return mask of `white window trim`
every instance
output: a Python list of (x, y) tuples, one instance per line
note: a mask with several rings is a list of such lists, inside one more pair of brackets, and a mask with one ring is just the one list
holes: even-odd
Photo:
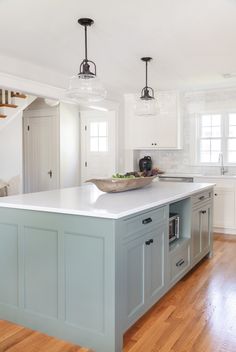
[(194, 165), (197, 166), (204, 166), (211, 167), (219, 166), (219, 162), (200, 162), (200, 119), (202, 115), (207, 114), (212, 115), (217, 114), (222, 116), (221, 126), (222, 130), (222, 136), (220, 137), (215, 137), (209, 139), (214, 139), (214, 138), (218, 139), (220, 138), (222, 142), (221, 151), (223, 153), (224, 161), (224, 166), (231, 167), (232, 167), (236, 166), (236, 162), (234, 163), (229, 163), (227, 160), (227, 142), (230, 137), (227, 135), (229, 135), (229, 114), (232, 113), (236, 113), (236, 109), (231, 109), (233, 110), (223, 111), (211, 111), (203, 112), (196, 114), (195, 125), (196, 132), (195, 137), (195, 161)]

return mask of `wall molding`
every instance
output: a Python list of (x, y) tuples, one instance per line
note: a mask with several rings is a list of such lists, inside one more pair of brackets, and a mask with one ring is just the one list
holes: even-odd
[(58, 99), (62, 100), (65, 91), (64, 89), (53, 86), (43, 83), (38, 82), (33, 80), (27, 79), (21, 77), (0, 72), (0, 85), (2, 88), (14, 90), (18, 90), (29, 94), (47, 98)]

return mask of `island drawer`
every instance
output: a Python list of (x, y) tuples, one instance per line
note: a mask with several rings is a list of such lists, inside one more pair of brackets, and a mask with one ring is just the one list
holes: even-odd
[(192, 197), (192, 199), (193, 205), (197, 205), (203, 203), (205, 201), (212, 199), (213, 194), (212, 191), (207, 191), (199, 193), (198, 194)]
[(125, 220), (124, 219), (125, 229), (124, 238), (129, 238), (129, 237), (134, 235), (135, 234), (139, 235), (145, 234), (150, 230), (154, 228), (159, 224), (165, 221), (166, 221), (168, 211), (167, 206), (163, 206), (163, 207), (151, 211), (145, 212), (144, 212), (136, 216), (131, 217)]
[(172, 253), (170, 255), (170, 271), (171, 281), (173, 281), (176, 279), (189, 267), (190, 263), (190, 245), (188, 241), (188, 244), (184, 245), (177, 249)]

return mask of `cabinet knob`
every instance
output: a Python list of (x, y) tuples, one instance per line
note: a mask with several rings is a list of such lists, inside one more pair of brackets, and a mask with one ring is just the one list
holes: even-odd
[(200, 212), (203, 214), (206, 214), (206, 210), (204, 210)]
[(144, 242), (146, 243), (144, 244), (148, 245), (152, 244), (154, 241), (155, 240), (151, 239)]
[(216, 193), (213, 195), (218, 196), (218, 194)]
[(142, 224), (144, 224), (144, 225), (152, 222), (152, 218), (148, 217), (150, 218), (145, 218), (147, 219), (142, 220)]
[(199, 197), (199, 200), (203, 200), (205, 197), (206, 196), (203, 196)]

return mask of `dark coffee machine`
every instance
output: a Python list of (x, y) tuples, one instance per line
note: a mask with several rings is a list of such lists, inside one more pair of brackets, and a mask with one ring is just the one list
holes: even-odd
[(152, 160), (150, 156), (144, 156), (143, 158), (139, 160), (139, 165), (140, 171), (148, 171), (152, 169)]

